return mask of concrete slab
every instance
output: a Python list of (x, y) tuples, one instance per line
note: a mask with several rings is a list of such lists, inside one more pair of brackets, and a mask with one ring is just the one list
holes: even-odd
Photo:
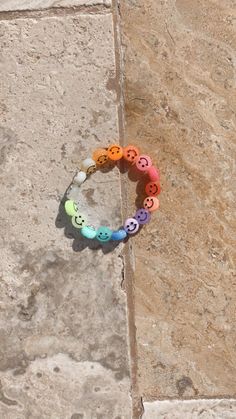
[[(234, 2), (181, 0), (172, 1), (140, 0), (121, 0), (121, 14), (124, 34), (123, 38), (125, 57), (126, 143), (136, 143), (144, 153), (150, 154), (161, 171), (162, 194), (160, 198), (160, 211), (154, 215), (150, 224), (132, 241), (135, 259), (134, 273), (136, 325), (137, 330), (138, 364), (137, 379), (140, 393), (144, 401), (169, 398), (196, 398), (235, 397), (236, 392), (235, 311), (236, 288), (234, 279), (235, 269), (235, 173), (234, 169), (235, 155), (236, 106), (235, 83), (235, 57), (236, 43)], [(136, 194), (134, 190), (129, 188), (130, 201), (126, 204), (131, 210)]]
[[(0, 220), (1, 235), (0, 330), (0, 417), (5, 419), (38, 418), (66, 419), (119, 418), (131, 419), (130, 385), (127, 340), (126, 297), (121, 287), (123, 269), (122, 246), (114, 248), (96, 246), (94, 250), (73, 231), (60, 207), (60, 202), (80, 161), (91, 154), (93, 149), (118, 139), (117, 98), (115, 87), (115, 67), (112, 17), (108, 15), (76, 15), (35, 19), (21, 19), (0, 22), (1, 46), (1, 88), (0, 173), (2, 196), (2, 208)], [(106, 174), (95, 173), (83, 190), (82, 197), (106, 219), (111, 216), (119, 225), (121, 221), (119, 176), (114, 170)], [(103, 201), (104, 188), (107, 201)]]
[(89, 6), (102, 5), (106, 7), (111, 7), (111, 0), (0, 0), (0, 11), (6, 11), (29, 10), (37, 10), (49, 8), (53, 7), (55, 8), (62, 7), (85, 6)]
[(168, 400), (164, 401), (148, 402), (144, 403), (144, 413), (141, 419), (184, 419), (195, 419), (200, 417), (203, 419), (234, 419), (236, 416), (236, 400), (229, 400), (215, 399), (213, 400), (207, 400), (169, 401)]

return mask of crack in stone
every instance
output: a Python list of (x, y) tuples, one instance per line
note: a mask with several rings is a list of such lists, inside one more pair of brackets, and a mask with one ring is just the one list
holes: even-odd
[(95, 15), (104, 14), (111, 14), (111, 7), (106, 4), (96, 4), (94, 5), (83, 5), (67, 7), (60, 6), (58, 7), (50, 7), (42, 9), (37, 9), (29, 10), (31, 9), (8, 11), (0, 11), (0, 20), (12, 20), (19, 19), (36, 18), (38, 19), (48, 17), (58, 17), (62, 16), (73, 15), (75, 18), (77, 14), (97, 14)]

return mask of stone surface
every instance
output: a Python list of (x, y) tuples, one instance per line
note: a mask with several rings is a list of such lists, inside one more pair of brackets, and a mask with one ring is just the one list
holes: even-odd
[[(236, 124), (235, 65), (236, 59), (235, 2), (215, 0), (169, 0), (165, 1), (147, 0), (121, 0), (121, 11), (125, 64), (126, 142), (131, 142), (141, 147), (144, 153), (149, 153), (160, 168), (162, 189), (160, 211), (154, 215), (151, 223), (132, 241), (135, 259), (134, 264), (134, 283), (138, 357), (138, 368), (137, 379), (140, 393), (144, 401), (167, 398), (236, 397), (235, 306), (236, 293), (235, 270), (235, 132)], [(130, 199), (127, 205), (131, 210), (134, 200), (134, 190), (128, 188)]]
[[(1, 270), (0, 293), (0, 417), (5, 419), (38, 418), (66, 419), (121, 418), (130, 419), (129, 370), (127, 343), (126, 298), (121, 286), (123, 268), (122, 247), (91, 245), (74, 231), (60, 203), (80, 161), (90, 155), (92, 150), (118, 138), (117, 97), (114, 87), (115, 67), (112, 19), (111, 15), (74, 15), (35, 19), (20, 19), (0, 22), (1, 48), (1, 88), (0, 173), (2, 197), (2, 207), (0, 220)], [(95, 211), (113, 216), (113, 221), (121, 222), (119, 178), (113, 169), (108, 175), (96, 173), (82, 189), (81, 201), (86, 200)]]
[(172, 401), (162, 401), (150, 402), (144, 403), (144, 409), (145, 411), (141, 419), (162, 419), (160, 418), (169, 419), (195, 419), (200, 417), (202, 419), (234, 419), (236, 416), (236, 400), (224, 400), (216, 399), (214, 400), (206, 400)]
[(103, 5), (107, 7), (111, 6), (111, 0), (0, 0), (0, 11), (6, 11), (27, 10), (31, 10), (35, 9), (37, 10), (49, 8), (54, 7), (63, 7), (84, 6), (88, 6)]

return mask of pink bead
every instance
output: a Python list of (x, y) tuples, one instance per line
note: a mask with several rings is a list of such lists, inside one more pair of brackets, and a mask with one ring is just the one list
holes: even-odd
[(158, 209), (159, 207), (159, 201), (156, 197), (152, 196), (150, 196), (146, 198), (143, 203), (144, 208), (150, 212), (152, 212)]
[(145, 155), (140, 155), (140, 156), (136, 158), (136, 166), (138, 170), (143, 171), (147, 171), (151, 168), (152, 164), (151, 158), (149, 156)]
[(148, 175), (151, 181), (155, 182), (160, 180), (160, 175), (159, 170), (155, 167), (153, 166), (152, 165), (148, 171)]

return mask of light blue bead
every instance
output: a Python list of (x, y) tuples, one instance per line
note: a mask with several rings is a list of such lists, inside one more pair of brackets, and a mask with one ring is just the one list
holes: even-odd
[(125, 239), (127, 236), (127, 234), (125, 230), (123, 229), (119, 229), (121, 230), (113, 231), (111, 238), (112, 240), (116, 240), (117, 241)]
[(97, 233), (96, 229), (92, 226), (84, 226), (81, 230), (81, 234), (86, 238), (90, 239), (94, 239), (95, 238)]
[(112, 233), (112, 232), (109, 228), (105, 226), (100, 226), (97, 231), (96, 238), (101, 242), (107, 242), (111, 239)]

